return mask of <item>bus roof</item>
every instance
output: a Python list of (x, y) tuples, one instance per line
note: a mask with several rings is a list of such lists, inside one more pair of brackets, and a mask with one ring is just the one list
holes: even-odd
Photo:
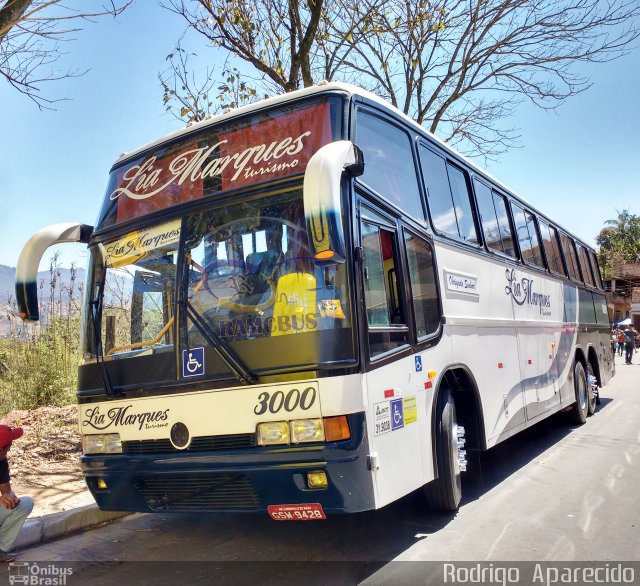
[(189, 124), (185, 127), (172, 132), (133, 151), (122, 153), (115, 162), (114, 166), (147, 150), (167, 142), (228, 120), (263, 109), (285, 103), (299, 98), (323, 93), (339, 91), (348, 94), (357, 94), (378, 99), (381, 104), (386, 104), (383, 100), (366, 91), (349, 84), (339, 83), (322, 83), (311, 87), (271, 97), (243, 106), (229, 110), (222, 114), (209, 116), (205, 120)]
[[(453, 152), (481, 174), (485, 175), (509, 193), (514, 193), (485, 170), (463, 155), (448, 145), (438, 137), (423, 127), (390, 103), (369, 91), (352, 84), (337, 82), (320, 82), (319, 84), (284, 94), (278, 95), (230, 110), (222, 114), (207, 117), (205, 120), (189, 124), (185, 127), (172, 132), (130, 152), (123, 152), (112, 166), (118, 165), (124, 161), (134, 157), (145, 151), (180, 137), (191, 133), (243, 115), (305, 97), (325, 93), (334, 93), (339, 92), (351, 96), (361, 96), (389, 110), (419, 131), (427, 134), (444, 148)], [(521, 200), (526, 201), (519, 196)]]
[(222, 114), (208, 117), (202, 121), (189, 124), (185, 127), (177, 130), (132, 151), (122, 153), (114, 163), (113, 167), (148, 150), (165, 143), (203, 129), (250, 113), (305, 97), (327, 93), (342, 93), (349, 96), (360, 96), (386, 109), (399, 117), (418, 132), (427, 135), (444, 149), (453, 153), (480, 175), (488, 179), (506, 192), (515, 197), (545, 219), (560, 228), (589, 249), (593, 248), (543, 213), (524, 198), (505, 185), (490, 173), (456, 150), (387, 101), (369, 91), (352, 84), (337, 82), (320, 82), (319, 84), (306, 88), (268, 98), (243, 106), (229, 110)]

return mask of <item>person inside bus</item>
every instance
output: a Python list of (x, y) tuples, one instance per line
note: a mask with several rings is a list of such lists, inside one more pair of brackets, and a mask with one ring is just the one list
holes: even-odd
[(26, 519), (33, 509), (33, 500), (27, 496), (18, 498), (12, 490), (10, 482), (10, 477), (7, 456), (13, 441), (23, 436), (23, 429), (18, 427), (12, 428), (5, 425), (0, 425), (0, 548), (0, 562), (7, 563), (15, 559), (16, 554), (10, 551)]
[(632, 358), (636, 340), (639, 338), (639, 334), (631, 324), (629, 324), (624, 332), (625, 344), (625, 364), (632, 364)]
[(275, 283), (283, 258), (282, 247), (282, 225), (274, 223), (264, 227), (265, 235), (266, 250), (259, 252), (252, 252), (248, 254), (245, 261), (246, 265), (245, 279), (249, 292), (242, 303), (256, 305), (275, 295), (269, 280)]

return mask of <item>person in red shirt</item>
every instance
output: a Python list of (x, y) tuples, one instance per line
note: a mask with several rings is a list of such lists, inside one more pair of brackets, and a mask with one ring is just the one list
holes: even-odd
[(618, 329), (618, 354), (619, 356), (623, 356), (624, 349), (625, 343), (625, 336), (624, 332), (620, 329)]
[(11, 489), (9, 469), (7, 455), (13, 441), (23, 436), (23, 429), (18, 427), (14, 428), (4, 425), (0, 425), (0, 563), (12, 561), (17, 556), (10, 549), (14, 543), (26, 519), (33, 509), (33, 500), (29, 497), (18, 498)]

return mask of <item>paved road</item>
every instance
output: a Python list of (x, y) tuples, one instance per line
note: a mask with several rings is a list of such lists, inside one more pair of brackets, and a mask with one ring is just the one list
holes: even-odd
[[(464, 502), (455, 517), (432, 514), (423, 505), (419, 492), (377, 512), (334, 517), (323, 522), (277, 523), (264, 517), (181, 514), (135, 515), (113, 524), (26, 551), (20, 557), (20, 561), (75, 560), (90, 562), (82, 567), (82, 583), (105, 584), (129, 583), (134, 579), (140, 584), (175, 583), (189, 566), (195, 574), (187, 581), (194, 583), (215, 573), (217, 583), (289, 584), (296, 578), (306, 583), (396, 583), (402, 571), (415, 572), (420, 564), (390, 563), (423, 560), (563, 560), (640, 561), (640, 356), (635, 357), (636, 364), (629, 366), (618, 360), (616, 377), (602, 391), (602, 404), (584, 426), (571, 425), (559, 414), (484, 454), (482, 482), (464, 487)], [(208, 561), (216, 564), (163, 564), (161, 576), (151, 579), (150, 574), (158, 571), (158, 561)], [(103, 563), (117, 561), (154, 562), (146, 564)]]

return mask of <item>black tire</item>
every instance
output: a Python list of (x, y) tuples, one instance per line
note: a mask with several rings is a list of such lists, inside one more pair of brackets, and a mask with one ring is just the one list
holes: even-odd
[(458, 509), (462, 494), (459, 458), (458, 431), (455, 403), (449, 389), (443, 389), (439, 394), (437, 406), (435, 437), (435, 448), (438, 477), (424, 487), (425, 497), (428, 505), (433, 509), (439, 511), (452, 512)]
[(586, 375), (582, 362), (576, 361), (574, 368), (574, 386), (576, 402), (573, 405), (571, 412), (571, 416), (575, 423), (582, 424), (586, 423), (588, 412), (588, 389)]
[(594, 414), (596, 410), (596, 405), (598, 401), (598, 391), (596, 387), (595, 392), (590, 383), (590, 381), (594, 375), (590, 364), (589, 364), (586, 371), (588, 399), (588, 415), (590, 416)]

